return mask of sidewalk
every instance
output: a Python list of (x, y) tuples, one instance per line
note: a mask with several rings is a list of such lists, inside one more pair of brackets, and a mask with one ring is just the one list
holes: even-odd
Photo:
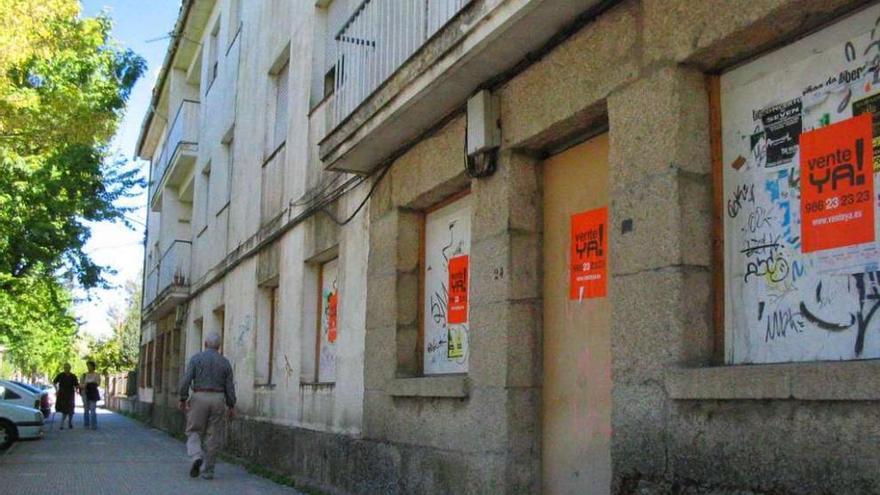
[(77, 495), (120, 494), (129, 495), (156, 494), (258, 494), (299, 495), (297, 491), (247, 473), (243, 467), (217, 462), (214, 480), (193, 479), (188, 476), (189, 461), (183, 444), (160, 431), (148, 428), (136, 421), (100, 408), (98, 418), (99, 429), (95, 431), (83, 429), (81, 409), (77, 409), (73, 430), (58, 431), (60, 415), (56, 415), (56, 423), (51, 429), (47, 421), (45, 437), (41, 440), (16, 442), (9, 450), (0, 454), (0, 493), (22, 495), (55, 493)]

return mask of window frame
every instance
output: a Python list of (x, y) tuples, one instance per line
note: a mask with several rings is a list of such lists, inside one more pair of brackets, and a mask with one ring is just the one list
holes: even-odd
[[(417, 377), (458, 376), (467, 376), (471, 370), (468, 365), (468, 371), (451, 373), (426, 373), (424, 366), (426, 333), (425, 329), (426, 317), (425, 313), (426, 281), (426, 241), (427, 219), (428, 215), (467, 197), (472, 193), (469, 186), (420, 211), (418, 216), (419, 232), (418, 277), (418, 307), (417, 320), (418, 328), (416, 352), (417, 372)], [(473, 205), (471, 205), (471, 214), (473, 214)]]
[(219, 39), (222, 16), (218, 16), (209, 34), (208, 51), (208, 62), (205, 68), (207, 81), (205, 93), (207, 95), (218, 77), (219, 73), (220, 43)]
[[(332, 262), (336, 262), (337, 298), (339, 297), (340, 287), (338, 286), (339, 274), (339, 265), (340, 259), (338, 254), (327, 259), (317, 263), (317, 272), (316, 301), (317, 305), (316, 312), (314, 360), (314, 368), (313, 383), (317, 384), (328, 385), (335, 384), (338, 380), (338, 375), (331, 381), (321, 380), (320, 370), (321, 358), (323, 322), (323, 288), (325, 276), (325, 267)], [(337, 312), (337, 325), (338, 327), (339, 316)]]

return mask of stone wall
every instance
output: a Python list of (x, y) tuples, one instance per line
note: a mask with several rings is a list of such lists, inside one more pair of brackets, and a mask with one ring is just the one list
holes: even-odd
[[(415, 287), (410, 233), (414, 213), (463, 187), (461, 173), (462, 129), (455, 118), (398, 159), (373, 199), (368, 304), (365, 437), (417, 444), (423, 449), (477, 456), (485, 466), (504, 465), (505, 492), (535, 491), (539, 485), (540, 338), (540, 185), (535, 178), (536, 157), (607, 125), (610, 135), (612, 258), (613, 440), (614, 492), (691, 490), (694, 494), (741, 490), (780, 493), (866, 493), (880, 482), (876, 471), (867, 468), (880, 460), (866, 446), (878, 440), (872, 408), (865, 402), (823, 400), (811, 402), (775, 397), (768, 401), (733, 395), (721, 399), (671, 396), (667, 372), (718, 365), (712, 317), (713, 217), (707, 76), (829, 22), (865, 2), (725, 2), (623, 1), (543, 56), (526, 70), (495, 89), (501, 96), (503, 140), (499, 172), (492, 178), (470, 181), (476, 200), (473, 231), (473, 321), (482, 330), (474, 336), (468, 397), (462, 403), (417, 397), (396, 398), (389, 390), (412, 369), (406, 358), (414, 344), (412, 300)], [(452, 429), (465, 438), (477, 435), (479, 447), (448, 441)], [(470, 423), (483, 410), (492, 412), (493, 425)], [(473, 473), (486, 480), (499, 475), (501, 467)], [(698, 381), (701, 377), (686, 373), (679, 380)], [(500, 267), (511, 277), (497, 280)], [(513, 468), (531, 462), (532, 469)]]
[[(619, 493), (666, 493), (689, 487), (690, 493), (723, 493), (725, 488), (777, 493), (869, 493), (880, 484), (876, 469), (869, 468), (880, 460), (869, 446), (878, 440), (875, 408), (870, 403), (813, 396), (811, 402), (776, 396), (723, 394), (735, 382), (735, 370), (720, 368), (719, 390), (708, 396), (670, 396), (669, 386), (703, 380), (698, 373), (683, 373), (674, 384), (665, 379), (669, 370), (715, 366), (712, 314), (712, 195), (707, 74), (763, 52), (829, 21), (865, 2), (843, 1), (697, 2), (693, 1), (625, 1), (587, 26), (500, 89), (503, 108), (503, 131), (506, 148), (538, 152), (607, 118), (610, 135), (612, 263), (613, 428), (614, 490)], [(792, 365), (796, 370), (811, 371), (814, 384), (833, 378), (820, 365)], [(834, 387), (855, 386), (857, 374), (832, 379)], [(771, 383), (773, 369), (762, 375)], [(872, 393), (858, 399), (880, 398)], [(625, 220), (632, 229), (620, 230)]]

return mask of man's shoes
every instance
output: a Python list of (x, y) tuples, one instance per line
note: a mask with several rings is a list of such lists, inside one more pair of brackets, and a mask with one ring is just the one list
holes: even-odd
[(202, 467), (203, 460), (199, 458), (199, 459), (194, 460), (191, 466), (191, 468), (189, 472), (190, 477), (195, 478), (199, 476), (201, 465)]
[(63, 424), (60, 426), (60, 430), (64, 430), (65, 429)]
[(206, 480), (210, 480), (214, 479), (214, 474), (211, 472), (204, 472), (201, 477)]

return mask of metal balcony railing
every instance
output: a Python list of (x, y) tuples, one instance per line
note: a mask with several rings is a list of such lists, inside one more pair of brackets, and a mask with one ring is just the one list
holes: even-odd
[(158, 159), (153, 161), (150, 184), (150, 199), (154, 196), (157, 189), (181, 145), (194, 145), (198, 144), (199, 122), (199, 102), (194, 100), (183, 100), (178, 108), (170, 127), (161, 152)]
[(168, 248), (160, 260), (159, 267), (158, 294), (162, 294), (164, 290), (170, 287), (189, 287), (190, 270), (191, 241), (175, 240)]
[(170, 288), (187, 288), (190, 282), (191, 241), (176, 240), (165, 250), (158, 263), (148, 274), (145, 280), (143, 307), (147, 307), (163, 294)]
[(354, 11), (335, 36), (335, 79), (331, 128), (335, 127), (349, 115), (400, 67), (432, 36), (468, 4), (472, 0), (363, 0)]

